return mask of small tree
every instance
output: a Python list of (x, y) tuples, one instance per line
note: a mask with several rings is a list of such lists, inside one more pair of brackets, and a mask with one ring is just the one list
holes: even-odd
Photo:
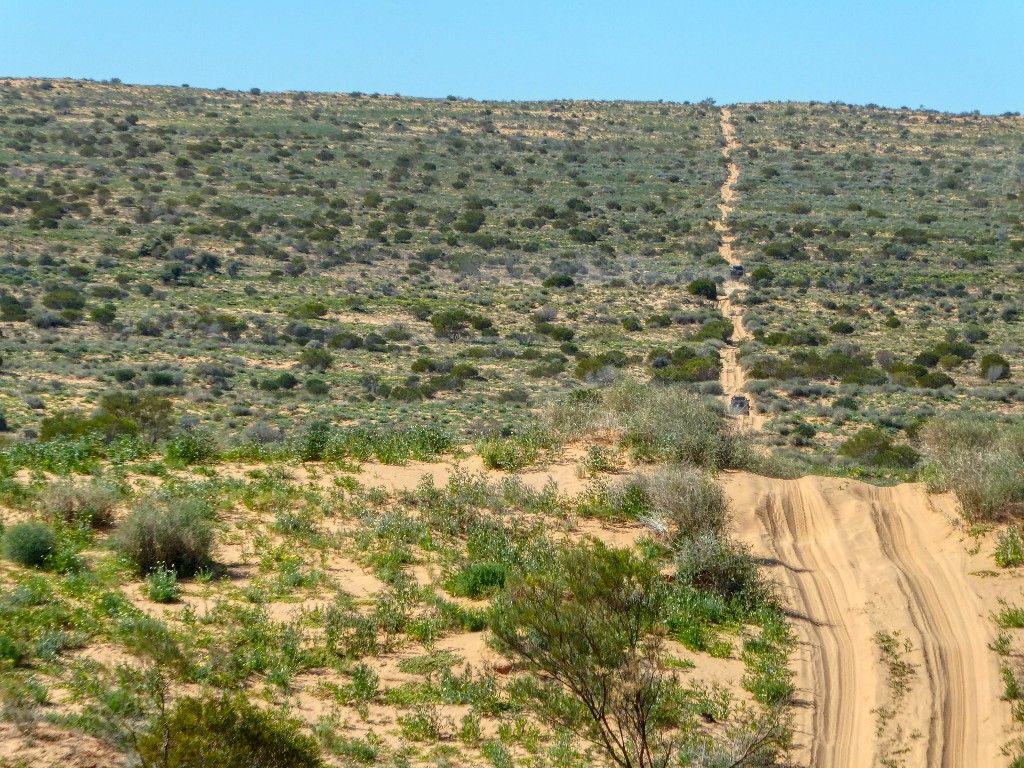
[(170, 400), (155, 393), (138, 394), (125, 392), (118, 392), (103, 396), (100, 405), (101, 412), (111, 417), (136, 423), (143, 437), (150, 442), (155, 442), (165, 436), (169, 431), (172, 423), (173, 405)]
[(466, 311), (459, 309), (436, 311), (431, 317), (430, 321), (436, 336), (453, 341), (458, 340), (466, 331), (471, 318)]
[(611, 549), (595, 539), (569, 544), (529, 572), (510, 579), (507, 594), (496, 601), (490, 615), (497, 648), (520, 663), (531, 673), (527, 687), (538, 715), (547, 722), (559, 724), (600, 746), (615, 764), (624, 768), (653, 768), (668, 764), (679, 744), (682, 692), (676, 677), (665, 672), (660, 663), (663, 635), (661, 622), (667, 598), (666, 586), (656, 567), (630, 550)]
[(1004, 379), (1010, 378), (1010, 365), (1008, 359), (997, 353), (990, 353), (983, 356), (980, 362), (980, 372), (982, 377), (991, 383)]
[(699, 278), (690, 282), (687, 288), (688, 293), (695, 296), (704, 298), (714, 302), (718, 295), (716, 282), (708, 278)]
[(322, 371), (330, 368), (333, 364), (333, 356), (330, 351), (322, 347), (309, 346), (304, 348), (300, 355), (299, 360), (302, 365), (309, 368)]
[(96, 307), (91, 310), (89, 314), (90, 320), (105, 328), (109, 327), (113, 323), (116, 318), (116, 309), (113, 304), (108, 303), (101, 306)]

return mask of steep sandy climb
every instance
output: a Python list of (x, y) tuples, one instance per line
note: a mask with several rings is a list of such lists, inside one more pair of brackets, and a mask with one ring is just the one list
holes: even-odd
[[(971, 572), (963, 536), (933, 504), (920, 483), (880, 488), (845, 479), (808, 477), (797, 480), (775, 480), (737, 472), (725, 478), (739, 533), (782, 586), (799, 640), (794, 667), (798, 703), (795, 727), (798, 764), (820, 768), (865, 768), (878, 765), (925, 766), (939, 768), (1006, 765), (1000, 751), (1010, 734), (1010, 712), (1000, 701), (1002, 685), (996, 656), (988, 648), (995, 631), (987, 616), (998, 605), (988, 581)], [(881, 639), (894, 638), (895, 656), (883, 654)]]
[[(728, 407), (733, 396), (746, 396), (744, 390), (746, 382), (744, 371), (737, 361), (737, 345), (750, 336), (742, 322), (742, 309), (733, 304), (728, 293), (744, 290), (745, 286), (740, 282), (730, 279), (725, 286), (727, 295), (719, 301), (719, 307), (725, 317), (731, 320), (733, 327), (732, 343), (721, 350), (723, 399)], [(731, 112), (726, 106), (721, 109), (721, 127), (725, 143), (722, 149), (727, 165), (727, 177), (720, 190), (720, 218), (714, 223), (719, 234), (719, 253), (731, 266), (740, 264), (732, 249), (734, 238), (728, 227), (728, 218), (733, 211), (732, 202), (735, 198), (735, 185), (739, 178), (739, 167), (730, 159), (736, 146), (735, 129), (731, 121)], [(752, 400), (748, 414), (736, 416), (742, 428), (754, 431), (760, 430), (765, 422), (765, 416), (758, 412)]]

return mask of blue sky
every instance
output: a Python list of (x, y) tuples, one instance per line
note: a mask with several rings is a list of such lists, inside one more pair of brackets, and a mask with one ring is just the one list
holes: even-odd
[(121, 78), (124, 82), (238, 89), (355, 91), (510, 100), (573, 98), (691, 101), (713, 98), (720, 103), (775, 100), (836, 101), (993, 113), (1024, 111), (1023, 0), (795, 0), (566, 1), (366, 0), (362, 2), (227, 0), (146, 1), (80, 0), (22, 2), (0, 0), (3, 17), (0, 76)]

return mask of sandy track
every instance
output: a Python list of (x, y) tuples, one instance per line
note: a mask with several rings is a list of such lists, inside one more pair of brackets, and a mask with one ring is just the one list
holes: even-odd
[[(999, 751), (1009, 734), (1010, 716), (999, 700), (1002, 688), (996, 656), (987, 648), (995, 633), (987, 615), (996, 602), (985, 598), (985, 580), (970, 575), (964, 541), (946, 515), (936, 509), (920, 484), (883, 488), (835, 478), (806, 477), (799, 480), (776, 480), (738, 473), (725, 476), (725, 486), (732, 500), (740, 538), (747, 542), (782, 586), (800, 642), (794, 665), (799, 704), (795, 724), (798, 762), (817, 768), (860, 768), (882, 764), (952, 768), (1006, 764)], [(900, 694), (874, 635), (880, 631), (899, 637), (901, 658), (916, 667), (906, 689)]]
[[(739, 181), (739, 169), (730, 157), (738, 145), (735, 138), (735, 129), (731, 121), (731, 112), (726, 106), (721, 109), (721, 128), (725, 142), (722, 151), (727, 163), (727, 177), (720, 190), (721, 203), (719, 203), (720, 217), (714, 224), (719, 234), (719, 254), (731, 265), (741, 264), (732, 249), (734, 238), (728, 227), (728, 219), (733, 209), (731, 204), (735, 197), (734, 185)], [(723, 389), (723, 398), (727, 406), (733, 395), (743, 395), (746, 382), (744, 371), (738, 363), (736, 345), (751, 336), (742, 322), (742, 311), (726, 296), (719, 301), (719, 307), (725, 317), (731, 320), (733, 327), (733, 343), (721, 351), (722, 370), (720, 379)], [(758, 412), (752, 401), (749, 413), (736, 418), (742, 428), (755, 431), (760, 430), (765, 421), (764, 415)], [(730, 280), (727, 284), (728, 291), (746, 290), (742, 283)]]

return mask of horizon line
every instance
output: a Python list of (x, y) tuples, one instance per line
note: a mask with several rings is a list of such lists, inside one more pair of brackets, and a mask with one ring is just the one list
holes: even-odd
[(567, 97), (519, 99), (484, 98), (451, 94), (443, 96), (428, 96), (386, 92), (382, 91), (301, 89), (230, 88), (225, 86), (194, 86), (188, 83), (181, 84), (128, 82), (118, 77), (99, 79), (89, 77), (32, 75), (26, 76), (0, 75), (0, 81), (50, 81), (91, 83), (101, 85), (146, 88), (166, 88), (205, 91), (216, 93), (235, 93), (257, 97), (263, 95), (308, 93), (312, 94), (376, 98), (400, 98), (430, 101), (450, 101), (513, 104), (520, 103), (573, 102), (695, 105), (704, 103), (716, 107), (750, 106), (770, 104), (831, 105), (888, 111), (925, 113), (965, 117), (988, 117), (1001, 118), (1022, 116), (1020, 111), (984, 112), (978, 109), (957, 111), (932, 108), (921, 105), (915, 108), (904, 105), (897, 107), (871, 102), (860, 103), (838, 100), (802, 99), (768, 99), (760, 101), (719, 102), (713, 97), (696, 100)]

